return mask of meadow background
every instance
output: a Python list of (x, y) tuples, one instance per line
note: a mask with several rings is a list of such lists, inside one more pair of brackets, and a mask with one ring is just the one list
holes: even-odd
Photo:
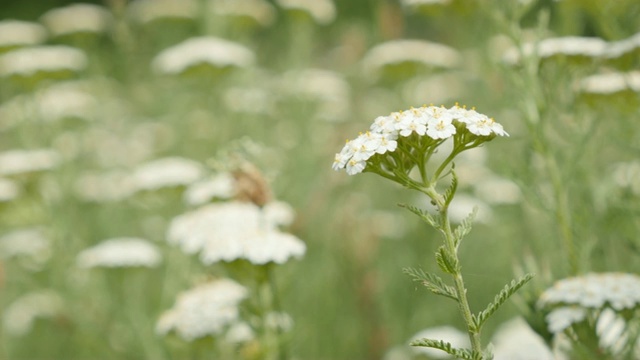
[[(289, 203), (297, 215), (288, 230), (306, 243), (306, 255), (275, 268), (281, 305), (294, 322), (287, 336), (287, 354), (296, 359), (378, 359), (425, 328), (448, 324), (463, 329), (456, 306), (429, 293), (401, 272), (407, 266), (437, 271), (433, 254), (440, 242), (438, 234), (396, 204), (405, 203), (429, 207), (427, 200), (371, 174), (352, 176), (330, 169), (335, 153), (380, 115), (425, 104), (464, 104), (497, 119), (512, 136), (496, 139), (456, 165), (460, 175), (462, 212), (479, 205), (480, 218), (460, 251), (472, 309), (483, 308), (520, 267), (539, 274), (521, 297), (521, 305), (560, 278), (590, 271), (640, 272), (640, 81), (637, 77), (611, 90), (588, 89), (583, 79), (598, 74), (633, 73), (640, 65), (640, 40), (615, 56), (606, 50), (640, 32), (640, 4), (636, 1), (456, 1), (410, 6), (408, 1), (338, 0), (323, 7), (311, 1), (293, 11), (282, 2), (262, 1), (263, 15), (228, 16), (213, 11), (218, 1), (195, 0), (198, 11), (187, 17), (140, 22), (128, 11), (135, 1), (84, 2), (99, 5), (111, 14), (102, 32), (58, 35), (51, 28), (40, 44), (73, 46), (87, 55), (86, 67), (18, 75), (0, 66), (0, 170), (6, 194), (0, 195), (0, 235), (35, 227), (47, 240), (37, 249), (17, 250), (0, 238), (0, 308), (4, 312), (0, 336), (0, 359), (152, 359), (213, 358), (205, 345), (157, 335), (154, 330), (159, 316), (173, 305), (178, 294), (204, 279), (226, 274), (220, 265), (207, 266), (166, 241), (169, 221), (192, 208), (183, 199), (186, 186), (139, 191), (109, 199), (119, 186), (99, 175), (132, 173), (145, 162), (179, 156), (199, 162), (208, 174), (219, 172), (230, 153), (240, 154), (262, 171), (277, 199)], [(256, 60), (245, 66), (197, 66), (182, 74), (164, 74), (152, 68), (153, 59), (162, 51), (192, 37), (207, 35), (236, 42), (251, 50)], [(147, 239), (160, 249), (163, 261), (154, 268), (82, 269), (75, 258), (83, 250), (110, 238), (127, 236)], [(605, 49), (593, 55), (583, 43), (575, 51), (560, 49), (544, 58), (533, 54), (513, 63), (504, 54), (524, 43), (565, 36), (600, 38)], [(37, 316), (25, 334), (8, 331), (6, 311), (22, 296), (43, 291), (54, 292), (59, 304)], [(14, 1), (0, 5), (0, 20), (16, 19), (38, 23), (46, 12), (72, 1)], [(55, 154), (55, 164), (20, 173), (3, 152), (50, 148)], [(376, 55), (370, 51), (378, 44), (401, 39), (419, 39), (448, 46), (425, 54), (406, 45)], [(500, 324), (523, 312), (510, 303), (489, 322), (482, 341), (486, 344)], [(82, 101), (63, 103), (65, 85), (83, 94)], [(5, 56), (17, 47), (0, 49)], [(573, 244), (574, 255), (567, 253), (567, 244)]]

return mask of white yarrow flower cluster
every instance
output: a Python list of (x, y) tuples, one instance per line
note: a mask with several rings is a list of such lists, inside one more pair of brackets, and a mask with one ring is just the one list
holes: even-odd
[(15, 50), (0, 56), (0, 76), (10, 76), (14, 75), (27, 76), (32, 76), (39, 72), (48, 73), (52, 73), (64, 71), (77, 72), (85, 69), (88, 62), (86, 54), (80, 50), (72, 47), (60, 45), (50, 45), (48, 46), (43, 46), (23, 48)]
[(331, 23), (336, 18), (336, 11), (335, 6), (332, 0), (277, 0), (277, 4), (284, 9), (302, 11), (308, 14), (315, 21), (319, 24), (324, 25)]
[(579, 84), (579, 90), (584, 93), (589, 94), (600, 94), (602, 95), (613, 94), (624, 91), (628, 89), (634, 92), (640, 92), (640, 71), (630, 71), (632, 72), (622, 73), (616, 72), (591, 75), (581, 80)]
[(160, 263), (162, 258), (160, 253), (156, 246), (146, 240), (137, 238), (128, 238), (115, 238), (107, 240), (93, 247), (86, 249), (79, 253), (76, 259), (78, 266), (82, 268), (107, 267), (107, 268), (130, 267), (155, 267)]
[(159, 73), (166, 74), (179, 74), (194, 66), (201, 64), (207, 64), (211, 66), (221, 68), (229, 66), (242, 67), (242, 68), (251, 66), (255, 61), (255, 55), (250, 49), (238, 43), (210, 36), (203, 36), (189, 39), (185, 41), (164, 50), (155, 57), (151, 66)]
[(150, 191), (158, 190), (163, 188), (189, 185), (201, 179), (204, 174), (204, 171), (200, 163), (186, 158), (178, 157), (168, 157), (155, 160), (139, 165), (134, 171), (132, 175), (132, 179), (134, 187), (137, 191), (141, 191), (145, 190)]
[(0, 49), (5, 49), (19, 46), (34, 45), (42, 43), (47, 38), (46, 30), (40, 25), (36, 23), (16, 20), (4, 20), (0, 22)]
[(0, 153), (0, 175), (8, 176), (25, 174), (49, 170), (55, 168), (61, 162), (61, 158), (58, 152), (48, 149), (38, 149), (34, 150), (12, 150)]
[(58, 294), (51, 290), (40, 290), (40, 291), (29, 293), (22, 296), (7, 306), (2, 315), (2, 320), (3, 326), (6, 332), (15, 336), (22, 336), (28, 334), (32, 329), (36, 320), (46, 318), (51, 318), (63, 312), (64, 304), (62, 299)]
[(407, 62), (422, 64), (426, 66), (441, 68), (456, 68), (461, 62), (461, 56), (458, 51), (448, 46), (437, 43), (421, 40), (394, 40), (376, 45), (367, 52), (362, 61), (363, 67), (365, 72), (371, 75), (376, 75), (380, 70), (386, 66), (399, 64)]
[(458, 132), (457, 125), (462, 125), (472, 134), (476, 136), (488, 136), (492, 135), (509, 136), (501, 125), (485, 115), (456, 105), (448, 109), (444, 107), (429, 106), (393, 113), (388, 116), (381, 116), (375, 119), (368, 132), (362, 133), (354, 140), (348, 140), (340, 153), (336, 154), (333, 166), (334, 170), (345, 169), (350, 176), (364, 171), (368, 160), (377, 154), (384, 154), (388, 152), (393, 152), (397, 149), (398, 141), (416, 134), (421, 137), (425, 135), (434, 140), (446, 140)]
[(299, 258), (304, 255), (306, 248), (305, 244), (295, 236), (279, 231), (278, 226), (286, 224), (292, 220), (292, 215), (286, 213), (286, 207), (273, 204), (268, 204), (262, 209), (252, 203), (236, 202), (228, 202), (207, 205), (173, 219), (168, 230), (168, 242), (177, 245), (187, 254), (200, 253), (200, 257), (203, 263), (212, 264), (221, 261), (231, 262), (240, 259), (244, 259), (254, 264), (261, 265), (271, 262), (281, 264), (292, 258)]
[(13, 231), (3, 235), (0, 238), (0, 259), (4, 260), (24, 256), (38, 258), (48, 258), (51, 252), (51, 240), (47, 237), (45, 235), (40, 228), (28, 228)]
[(640, 305), (640, 276), (626, 273), (591, 273), (583, 276), (575, 277), (563, 279), (555, 283), (554, 286), (546, 290), (540, 297), (538, 303), (538, 307), (552, 307), (558, 305), (574, 305), (592, 309), (599, 309), (606, 306), (618, 311), (625, 309), (632, 309)]
[(133, 19), (141, 23), (145, 24), (164, 19), (186, 19), (188, 20), (197, 18), (198, 8), (198, 3), (193, 0), (133, 0), (128, 6), (128, 13)]
[(161, 335), (165, 335), (172, 331), (185, 340), (192, 341), (207, 336), (220, 334), (229, 326), (235, 323), (239, 318), (239, 312), (238, 305), (248, 294), (247, 290), (241, 285), (229, 279), (220, 279), (196, 287), (180, 294), (173, 308), (163, 314), (156, 325), (156, 332)]
[(112, 19), (111, 13), (105, 8), (98, 5), (77, 3), (64, 7), (52, 9), (41, 16), (41, 20), (47, 27), (54, 36), (66, 35), (76, 33), (103, 33), (107, 31)]

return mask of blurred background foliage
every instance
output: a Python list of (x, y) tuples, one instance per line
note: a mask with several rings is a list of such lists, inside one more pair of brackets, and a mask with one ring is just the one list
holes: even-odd
[[(456, 1), (410, 9), (393, 0), (336, 0), (334, 17), (324, 24), (269, 1), (276, 18), (263, 26), (200, 13), (193, 19), (141, 24), (126, 18), (126, 0), (84, 2), (103, 6), (115, 15), (113, 27), (105, 33), (49, 38), (44, 43), (72, 45), (87, 54), (88, 66), (58, 80), (5, 75), (0, 86), (2, 104), (33, 97), (62, 80), (88, 81), (83, 87), (94, 99), (89, 121), (73, 116), (46, 122), (44, 114), (21, 116), (35, 102), (21, 102), (17, 110), (3, 112), (0, 151), (47, 148), (56, 150), (63, 160), (52, 169), (14, 178), (21, 190), (20, 196), (0, 204), (0, 233), (37, 226), (52, 240), (51, 256), (41, 264), (15, 258), (1, 259), (0, 304), (3, 309), (24, 294), (43, 289), (55, 290), (65, 306), (50, 320), (38, 320), (28, 334), (19, 337), (0, 330), (0, 359), (127, 359), (208, 358), (195, 344), (157, 336), (153, 329), (160, 314), (174, 303), (176, 295), (207, 274), (218, 276), (226, 271), (219, 266), (207, 267), (165, 242), (169, 220), (190, 208), (182, 201), (183, 187), (138, 193), (116, 202), (87, 201), (77, 194), (78, 179), (88, 171), (132, 170), (143, 162), (175, 155), (195, 160), (214, 172), (222, 154), (249, 142), (258, 149), (245, 155), (265, 173), (277, 198), (291, 204), (298, 214), (290, 230), (307, 243), (306, 256), (276, 269), (283, 307), (296, 322), (289, 340), (290, 354), (297, 359), (377, 359), (427, 326), (463, 325), (453, 304), (429, 294), (401, 272), (409, 266), (436, 272), (433, 254), (439, 243), (438, 234), (395, 205), (406, 202), (428, 207), (426, 200), (371, 175), (349, 176), (331, 171), (333, 154), (380, 115), (426, 103), (467, 104), (497, 119), (513, 136), (491, 142), (480, 155), (458, 163), (463, 193), (477, 197), (491, 216), (475, 226), (461, 253), (472, 309), (482, 309), (528, 257), (551, 278), (540, 278), (541, 286), (572, 273), (562, 241), (561, 201), (565, 201), (570, 220), (568, 228), (579, 252), (580, 271), (638, 271), (640, 171), (620, 167), (640, 160), (638, 90), (602, 96), (578, 92), (576, 82), (594, 73), (638, 70), (640, 46), (619, 62), (562, 55), (542, 60), (532, 84), (516, 87), (526, 71), (523, 65), (507, 65), (501, 56), (514, 43), (502, 37), (508, 29), (496, 19), (503, 17), (523, 40), (534, 40), (541, 13), (549, 13), (548, 27), (537, 34), (542, 38), (566, 36), (596, 37), (608, 42), (624, 40), (640, 32), (640, 4), (636, 1)], [(255, 65), (237, 68), (193, 68), (181, 75), (160, 74), (150, 66), (160, 52), (193, 36), (212, 35), (242, 44), (256, 55)], [(147, 238), (160, 248), (165, 260), (156, 269), (77, 269), (74, 258), (82, 249), (118, 235)], [(401, 62), (366, 72), (367, 51), (379, 44), (396, 39), (422, 39), (454, 48), (460, 61), (434, 66), (427, 60)], [(46, 11), (76, 2), (56, 0), (9, 1), (0, 5), (0, 18), (38, 22)], [(489, 173), (516, 187), (515, 201), (491, 202), (505, 190), (499, 186), (479, 196), (476, 186)], [(539, 124), (529, 122), (522, 106), (532, 95), (543, 116)], [(510, 304), (488, 324), (485, 343), (499, 323), (518, 314)], [(314, 85), (306, 69), (327, 70)], [(346, 93), (334, 86), (335, 82), (347, 84)], [(558, 179), (549, 174), (550, 159)]]

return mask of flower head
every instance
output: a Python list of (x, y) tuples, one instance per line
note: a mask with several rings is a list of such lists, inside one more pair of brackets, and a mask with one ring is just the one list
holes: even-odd
[(93, 247), (83, 250), (77, 257), (78, 266), (83, 268), (104, 267), (114, 268), (115, 267), (137, 267), (141, 266), (148, 267), (155, 267), (161, 262), (161, 255), (158, 249), (151, 243), (145, 240), (136, 238), (114, 238), (105, 241)]
[(408, 174), (414, 165), (423, 166), (416, 163), (416, 159), (427, 161), (437, 147), (445, 140), (452, 138), (455, 144), (454, 149), (457, 153), (473, 148), (497, 136), (509, 136), (500, 124), (483, 114), (456, 105), (450, 108), (431, 106), (424, 106), (377, 117), (366, 133), (361, 133), (356, 139), (348, 140), (342, 150), (336, 154), (333, 165), (334, 170), (345, 169), (350, 176), (365, 171), (381, 172), (395, 174), (400, 170)]

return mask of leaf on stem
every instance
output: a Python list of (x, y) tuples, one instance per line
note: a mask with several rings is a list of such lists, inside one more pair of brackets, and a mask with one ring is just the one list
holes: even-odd
[(460, 273), (459, 263), (456, 257), (451, 255), (444, 246), (440, 246), (435, 254), (436, 262), (441, 269), (443, 271), (450, 274), (454, 275)]
[(475, 219), (478, 211), (478, 207), (474, 206), (473, 210), (467, 217), (463, 219), (459, 226), (456, 227), (454, 231), (454, 238), (456, 249), (461, 241), (463, 237), (467, 235), (471, 230), (473, 222)]
[(417, 215), (424, 221), (429, 224), (436, 229), (441, 229), (439, 222), (438, 215), (434, 216), (424, 210), (417, 207), (406, 204), (398, 204), (398, 206), (405, 208), (413, 213)]
[(523, 276), (517, 280), (512, 280), (510, 284), (505, 285), (505, 286), (495, 297), (492, 303), (489, 304), (486, 309), (482, 311), (476, 315), (473, 315), (473, 319), (475, 327), (479, 330), (487, 319), (497, 311), (499, 307), (505, 303), (507, 299), (517, 292), (518, 290), (533, 278), (533, 274), (530, 273)]
[(458, 297), (454, 288), (450, 286), (445, 284), (441, 278), (434, 274), (424, 272), (422, 269), (406, 268), (402, 271), (412, 277), (414, 281), (420, 282), (423, 285), (429, 290), (435, 294), (444, 296), (452, 299), (458, 301)]
[(470, 360), (475, 360), (470, 350), (461, 348), (454, 348), (450, 343), (440, 340), (436, 340), (424, 338), (417, 340), (413, 341), (409, 344), (412, 346), (416, 346), (433, 348), (441, 350), (457, 358), (461, 359)]
[(457, 189), (458, 184), (458, 180), (456, 174), (454, 170), (453, 171), (454, 167), (453, 164), (450, 172), (452, 176), (452, 179), (450, 185), (445, 192), (444, 196), (445, 204), (444, 206), (446, 207), (450, 204), (453, 199)]

